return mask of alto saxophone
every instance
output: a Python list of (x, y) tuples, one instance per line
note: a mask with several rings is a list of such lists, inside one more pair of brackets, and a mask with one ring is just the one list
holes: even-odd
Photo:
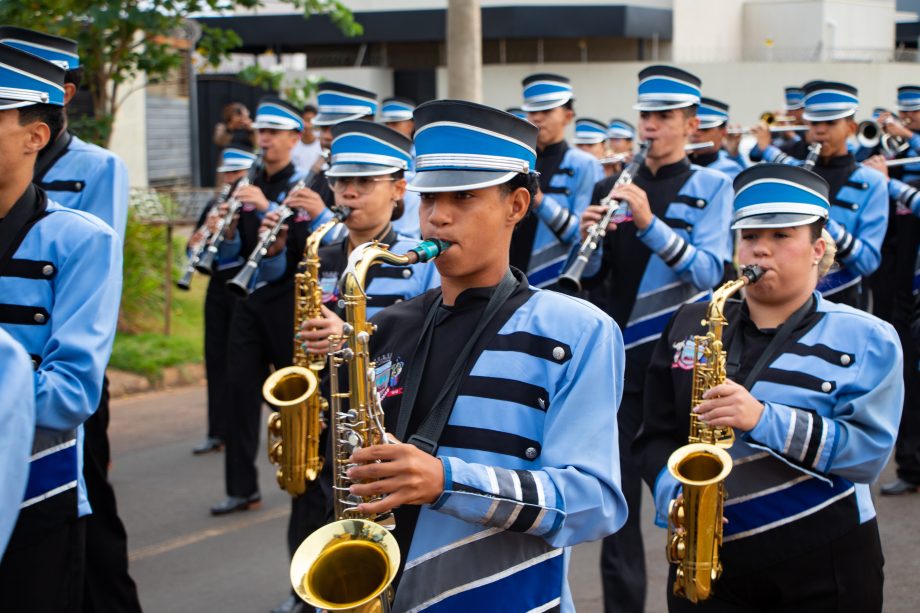
[[(682, 498), (671, 501), (668, 514), (667, 557), (669, 562), (677, 565), (673, 593), (695, 603), (710, 598), (712, 586), (722, 573), (719, 551), (722, 543), (723, 506), (725, 498), (724, 481), (734, 465), (726, 449), (733, 445), (735, 438), (732, 427), (715, 427), (704, 424), (694, 412), (690, 413), (689, 443), (672, 453), (668, 461), (668, 470), (683, 486)], [(737, 280), (727, 282), (715, 291), (702, 324), (709, 329), (706, 334), (694, 337), (694, 359), (691, 408), (701, 404), (706, 391), (724, 382), (726, 378), (726, 353), (723, 349), (722, 334), (727, 321), (724, 315), (724, 307), (727, 300), (744, 286), (759, 281), (764, 271), (757, 266), (746, 266)]]
[[(357, 497), (349, 493), (349, 458), (355, 449), (389, 443), (383, 424), (383, 414), (375, 382), (375, 364), (370, 358), (369, 340), (376, 328), (366, 318), (367, 297), (364, 288), (368, 270), (379, 263), (405, 266), (434, 259), (450, 246), (447, 242), (428, 239), (403, 256), (396, 255), (377, 242), (367, 243), (356, 248), (352, 253), (340, 284), (346, 312), (346, 323), (343, 330), (344, 348), (330, 355), (330, 390), (333, 445), (333, 488), (335, 521), (314, 532), (299, 546), (292, 559), (291, 580), (296, 593), (309, 604), (322, 610), (389, 611), (392, 598), (391, 584), (399, 567), (400, 553), (395, 539), (390, 532), (396, 525), (392, 514), (362, 514), (355, 509), (359, 504), (378, 500), (382, 497)], [(339, 391), (338, 369), (347, 364), (349, 383), (348, 392)], [(343, 399), (348, 399), (348, 408), (343, 407)]]
[[(308, 482), (316, 481), (324, 462), (319, 448), (324, 416), (329, 404), (317, 391), (317, 373), (324, 368), (325, 358), (306, 353), (300, 343), (294, 342), (293, 366), (280, 369), (267, 378), (263, 386), (263, 396), (268, 404), (277, 409), (268, 418), (268, 454), (270, 462), (279, 466), (276, 475), (280, 487), (293, 496), (302, 495)], [(322, 238), (347, 216), (350, 209), (335, 209), (335, 218), (316, 229), (307, 239), (302, 270), (295, 275), (294, 290), (294, 335), (298, 333), (304, 321), (322, 317), (322, 292), (319, 281), (320, 260), (318, 253)]]

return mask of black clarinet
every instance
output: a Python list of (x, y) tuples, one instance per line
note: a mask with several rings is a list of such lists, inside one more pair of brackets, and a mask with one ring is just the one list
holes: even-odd
[[(606, 233), (607, 227), (620, 207), (622, 202), (613, 200), (609, 195), (599, 202), (599, 205), (608, 207), (602, 219), (590, 227), (585, 239), (582, 243), (575, 258), (569, 265), (558, 279), (559, 287), (567, 292), (576, 293), (581, 290), (581, 277), (592, 255), (600, 245)], [(641, 144), (640, 148), (629, 165), (622, 172), (610, 192), (632, 182), (635, 175), (644, 162), (650, 144), (647, 140)]]
[(219, 249), (226, 236), (226, 232), (232, 224), (234, 217), (242, 207), (242, 203), (236, 196), (240, 189), (251, 184), (262, 170), (263, 153), (261, 152), (250, 168), (248, 175), (237, 182), (228, 201), (229, 207), (227, 214), (220, 219), (216, 229), (208, 242), (206, 250), (195, 265), (195, 269), (203, 274), (209, 275), (214, 271)]
[(809, 146), (808, 153), (803, 163), (802, 168), (813, 172), (814, 167), (818, 161), (822, 146), (822, 143), (815, 143)]
[(207, 226), (207, 221), (213, 211), (228, 199), (232, 188), (232, 183), (225, 183), (214, 204), (208, 210), (205, 216), (205, 221), (194, 233), (202, 232), (204, 236), (202, 241), (192, 249), (189, 255), (187, 265), (183, 276), (175, 282), (178, 288), (185, 291), (189, 291), (193, 276), (196, 271), (196, 266), (204, 253), (210, 239), (212, 235)]

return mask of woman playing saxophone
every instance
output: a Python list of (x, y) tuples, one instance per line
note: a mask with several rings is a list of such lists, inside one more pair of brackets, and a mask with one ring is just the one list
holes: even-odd
[[(824, 228), (829, 209), (827, 184), (814, 173), (792, 166), (761, 164), (741, 172), (736, 178), (733, 229), (740, 231), (739, 260), (743, 266), (756, 265), (764, 271), (761, 280), (745, 288), (741, 300), (728, 300), (724, 307), (725, 381), (706, 389), (698, 403), (691, 402), (697, 336), (707, 333), (700, 323), (707, 315), (705, 303), (688, 305), (677, 312), (654, 350), (645, 387), (644, 424), (633, 446), (655, 498), (658, 524), (663, 526), (671, 502), (688, 489), (668, 471), (668, 457), (686, 441), (691, 421), (698, 421), (709, 429), (733, 428), (735, 441), (727, 451), (734, 466), (725, 481), (721, 555), (722, 573), (708, 599), (696, 604), (668, 590), (670, 611), (832, 610), (837, 611), (882, 611), (882, 555), (869, 486), (885, 465), (894, 443), (903, 393), (900, 346), (892, 326), (864, 312), (825, 300), (815, 288), (834, 260), (834, 245)], [(671, 566), (671, 583), (677, 578), (677, 566)]]

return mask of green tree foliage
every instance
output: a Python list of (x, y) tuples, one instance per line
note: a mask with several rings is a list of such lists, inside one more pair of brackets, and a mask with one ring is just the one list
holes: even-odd
[[(71, 38), (78, 40), (82, 63), (85, 67), (85, 82), (92, 97), (99, 142), (107, 144), (113, 120), (129, 91), (124, 86), (141, 73), (145, 74), (148, 82), (156, 82), (183, 65), (185, 51), (175, 45), (175, 37), (181, 37), (188, 17), (203, 13), (221, 14), (236, 9), (258, 8), (263, 0), (107, 0), (1, 0), (0, 5), (0, 23), (25, 27)], [(313, 14), (326, 14), (347, 35), (359, 35), (363, 30), (340, 0), (285, 0), (295, 9), (302, 12), (305, 18)], [(213, 27), (201, 27), (201, 36), (197, 43), (197, 50), (209, 64), (216, 65), (243, 41), (233, 31)]]

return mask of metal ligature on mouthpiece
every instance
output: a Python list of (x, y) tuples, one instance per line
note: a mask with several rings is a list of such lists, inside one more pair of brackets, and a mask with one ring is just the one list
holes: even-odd
[(802, 166), (806, 170), (812, 171), (819, 158), (822, 147), (822, 143), (814, 143), (808, 147), (808, 152)]
[[(722, 571), (720, 549), (722, 542), (723, 508), (725, 497), (724, 481), (732, 469), (733, 461), (725, 450), (733, 445), (735, 437), (732, 427), (708, 426), (691, 410), (688, 444), (672, 452), (667, 465), (669, 473), (682, 484), (682, 498), (671, 501), (668, 514), (668, 527), (666, 551), (668, 562), (677, 565), (673, 593), (695, 603), (709, 598)], [(702, 324), (708, 329), (707, 334), (694, 336), (694, 361), (692, 377), (691, 409), (702, 403), (704, 393), (725, 381), (727, 352), (723, 348), (722, 337), (727, 321), (724, 315), (725, 303), (729, 298), (748, 284), (756, 283), (765, 273), (759, 266), (748, 266), (743, 269), (739, 278), (724, 284), (714, 292)]]
[[(304, 493), (307, 483), (317, 480), (324, 462), (320, 449), (320, 437), (329, 403), (320, 394), (309, 390), (325, 365), (325, 357), (306, 353), (301, 344), (295, 341), (294, 348), (293, 366), (280, 369), (271, 375), (263, 384), (263, 396), (268, 404), (276, 409), (268, 418), (268, 459), (278, 467), (276, 475), (280, 487), (293, 496)], [(300, 331), (303, 321), (322, 318), (322, 291), (319, 280), (320, 268), (319, 248), (325, 235), (346, 218), (350, 209), (334, 209), (335, 217), (315, 230), (307, 239), (301, 271), (295, 274), (294, 297), (294, 334)]]
[(197, 265), (206, 250), (212, 234), (208, 228), (208, 219), (213, 211), (229, 198), (232, 187), (232, 183), (225, 183), (215, 202), (209, 209), (205, 216), (205, 221), (193, 234), (202, 233), (202, 238), (200, 242), (191, 248), (186, 268), (183, 276), (175, 282), (178, 288), (186, 291), (190, 290), (192, 278), (196, 270)]
[[(269, 230), (260, 233), (259, 241), (240, 270), (227, 284), (228, 290), (239, 297), (244, 298), (250, 294), (252, 281), (262, 261), (276, 240), (288, 219), (294, 215), (294, 210), (283, 204), (273, 211), (279, 215), (278, 219)], [(292, 194), (307, 187), (306, 180), (300, 180), (292, 187), (288, 194)]]
[[(581, 290), (581, 277), (592, 255), (600, 245), (606, 233), (608, 226), (623, 203), (614, 200), (609, 195), (601, 200), (599, 204), (607, 209), (603, 217), (589, 228), (586, 237), (580, 246), (575, 258), (563, 272), (558, 281), (560, 287), (566, 291), (577, 292)], [(642, 143), (639, 149), (628, 166), (623, 170), (612, 188), (611, 193), (621, 187), (632, 182), (635, 175), (644, 162), (651, 142), (647, 141)]]
[[(330, 355), (330, 384), (334, 511), (337, 520), (311, 534), (294, 553), (290, 571), (292, 584), (297, 594), (309, 604), (322, 610), (339, 610), (389, 612), (392, 598), (391, 584), (399, 567), (400, 553), (395, 539), (390, 532), (396, 525), (392, 514), (363, 514), (356, 509), (359, 504), (373, 502), (382, 497), (357, 497), (349, 492), (350, 480), (347, 476), (350, 455), (357, 449), (389, 442), (383, 424), (383, 414), (376, 388), (375, 364), (370, 357), (369, 341), (375, 330), (366, 315), (367, 296), (364, 291), (368, 270), (380, 263), (402, 266), (431, 261), (447, 249), (451, 243), (434, 239), (424, 241), (403, 256), (392, 253), (385, 246), (375, 242), (361, 245), (352, 252), (340, 284), (346, 315), (343, 332), (344, 348)], [(347, 364), (349, 383), (347, 392), (340, 391), (338, 370)]]

